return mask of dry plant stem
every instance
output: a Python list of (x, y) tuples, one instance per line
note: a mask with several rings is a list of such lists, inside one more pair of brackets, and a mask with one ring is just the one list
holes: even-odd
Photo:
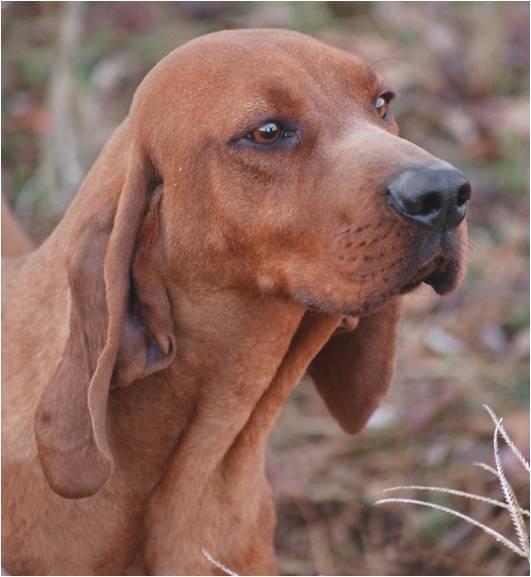
[(83, 178), (83, 168), (79, 159), (78, 142), (74, 127), (75, 119), (76, 94), (75, 77), (74, 71), (80, 58), (80, 42), (84, 11), (83, 3), (74, 2), (65, 4), (60, 22), (58, 58), (50, 88), (50, 103), (53, 120), (53, 128), (50, 135), (52, 147), (55, 152), (53, 160), (55, 164), (64, 197), (60, 199), (61, 208), (65, 210)]
[(202, 553), (207, 560), (211, 563), (217, 568), (225, 573), (225, 574), (238, 577), (239, 574), (234, 572), (230, 569), (218, 561), (214, 559), (206, 549), (202, 549)]
[(521, 548), (525, 553), (529, 560), (529, 539), (526, 528), (524, 519), (520, 511), (520, 507), (513, 489), (506, 478), (501, 464), (501, 460), (499, 455), (498, 440), (498, 435), (500, 431), (501, 420), (499, 420), (495, 429), (493, 442), (496, 467), (499, 479), (511, 517), (518, 539)]
[(439, 505), (423, 501), (413, 499), (397, 498), (389, 498), (376, 501), (375, 505), (390, 503), (406, 503), (419, 505), (431, 508), (445, 512), (460, 518), (480, 528), (487, 533), (503, 544), (511, 550), (523, 558), (527, 558), (526, 552), (520, 549), (518, 546), (501, 534), (473, 518), (452, 509)]
[[(401, 490), (421, 490), (444, 493), (468, 498), (488, 503), (501, 508), (508, 510), (510, 509), (508, 505), (500, 501), (486, 497), (480, 496), (475, 494), (443, 487), (437, 487), (413, 485), (408, 485), (404, 486), (398, 486), (384, 489), (383, 493)], [(530, 512), (520, 507), (520, 513), (528, 517), (530, 516)]]
[(393, 498), (379, 500), (374, 504), (393, 503), (407, 503), (420, 505), (443, 511), (460, 518), (475, 526), (477, 526), (523, 558), (530, 559), (529, 537), (524, 516), (530, 517), (530, 513), (519, 505), (515, 492), (505, 476), (499, 452), (499, 445), (498, 436), (502, 436), (513, 454), (527, 471), (531, 473), (529, 464), (518, 449), (502, 425), (502, 421), (489, 406), (483, 405), (492, 419), (495, 425), (493, 440), (493, 446), (496, 469), (484, 463), (473, 463), (496, 476), (501, 486), (505, 499), (505, 503), (479, 495), (442, 487), (417, 486), (417, 485), (393, 487), (385, 490), (384, 492), (406, 489), (430, 491), (456, 495), (485, 502), (508, 510), (518, 539), (519, 546), (508, 539), (497, 531), (464, 514), (452, 509), (428, 502), (413, 499)]
[(475, 462), (474, 465), (475, 466), (479, 467), (489, 472), (498, 478), (498, 474), (496, 470), (494, 468), (487, 464), (480, 462)]
[(520, 462), (525, 469), (526, 469), (528, 473), (531, 473), (531, 466), (523, 456), (510, 437), (501, 423), (501, 421), (494, 412), (488, 405), (484, 404), (483, 406), (487, 411), (491, 417), (495, 425), (499, 427), (499, 431), (502, 436), (514, 455)]
[(81, 51), (80, 40), (82, 36), (83, 19), (86, 8), (83, 2), (66, 2), (61, 10), (58, 26), (58, 42), (54, 53), (55, 63), (48, 89), (47, 106), (50, 111), (51, 121), (50, 131), (45, 134), (41, 142), (42, 160), (36, 171), (24, 186), (19, 196), (16, 208), (26, 212), (35, 200), (53, 191), (53, 197), (49, 198), (58, 214), (63, 213), (66, 209), (82, 180), (84, 171), (80, 158), (78, 142), (75, 126), (77, 99), (75, 80), (76, 76), (75, 71), (79, 64)]

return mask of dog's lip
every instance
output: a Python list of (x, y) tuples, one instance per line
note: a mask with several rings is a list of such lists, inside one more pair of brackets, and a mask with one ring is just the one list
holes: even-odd
[(455, 288), (457, 272), (457, 264), (451, 260), (443, 260), (440, 265), (435, 268), (423, 281), (430, 286), (440, 295), (446, 294)]
[[(401, 295), (412, 291), (424, 282), (433, 286), (431, 282), (435, 277), (437, 275), (443, 274), (444, 270), (447, 268), (445, 260), (442, 256), (437, 256), (432, 259), (421, 267), (417, 271), (402, 287), (399, 292)], [(435, 286), (435, 290), (437, 290)]]

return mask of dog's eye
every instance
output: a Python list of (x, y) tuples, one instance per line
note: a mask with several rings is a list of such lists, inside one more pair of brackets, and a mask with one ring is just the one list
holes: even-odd
[(282, 138), (286, 136), (286, 132), (278, 122), (273, 121), (269, 121), (251, 131), (248, 136), (254, 142), (259, 144), (268, 145), (273, 144)]
[(391, 119), (390, 107), (390, 103), (396, 95), (391, 92), (386, 92), (379, 95), (375, 103), (375, 108), (378, 115), (381, 119), (387, 122)]
[(284, 120), (270, 119), (266, 121), (256, 121), (255, 128), (251, 129), (247, 128), (247, 132), (232, 139), (228, 144), (237, 147), (250, 147), (255, 149), (268, 150), (273, 151), (280, 148), (292, 149), (299, 143), (302, 130), (293, 120)]

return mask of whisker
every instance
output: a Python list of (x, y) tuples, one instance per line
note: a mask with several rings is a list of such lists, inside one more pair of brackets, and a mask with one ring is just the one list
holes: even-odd
[(467, 241), (467, 244), (470, 249), (471, 250), (477, 253), (481, 253), (482, 251), (483, 250), (476, 245), (469, 239)]
[(384, 57), (375, 61), (375, 62), (369, 64), (370, 68), (375, 70), (375, 66), (383, 62), (389, 61), (392, 60), (399, 60), (407, 62), (409, 61), (406, 58), (398, 56), (391, 56), (387, 57)]

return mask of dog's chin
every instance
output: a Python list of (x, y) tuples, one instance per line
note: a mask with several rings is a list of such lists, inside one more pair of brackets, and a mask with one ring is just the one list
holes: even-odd
[(371, 314), (387, 304), (393, 298), (399, 295), (404, 295), (411, 292), (424, 283), (432, 287), (438, 295), (444, 295), (454, 291), (459, 285), (462, 279), (464, 266), (456, 254), (447, 255), (443, 256), (439, 254), (431, 258), (415, 270), (409, 267), (408, 274), (396, 282), (395, 286), (384, 292), (375, 292), (360, 299), (357, 303), (336, 301), (330, 298), (319, 298), (313, 293), (303, 290), (297, 291), (294, 296), (296, 300), (310, 309), (330, 314), (338, 314), (356, 317), (360, 317)]
[(438, 256), (429, 263), (420, 268), (418, 272), (400, 289), (399, 293), (404, 294), (409, 293), (423, 283), (427, 284), (433, 288), (437, 294), (442, 295), (448, 294), (456, 289), (460, 283), (462, 275), (461, 272), (462, 267), (458, 261), (452, 258), (448, 259), (440, 256)]
[(444, 295), (452, 292), (457, 289), (462, 279), (463, 273), (463, 268), (457, 260), (449, 260), (451, 261), (444, 262), (439, 266), (428, 276), (424, 280), (425, 283), (433, 287), (434, 290), (440, 295)]
[(454, 258), (446, 259), (440, 258), (438, 263), (431, 273), (426, 276), (423, 280), (424, 283), (432, 287), (438, 295), (444, 295), (452, 292), (458, 288), (463, 276), (463, 268), (459, 260)]
[(349, 315), (362, 316), (374, 312), (383, 306), (393, 297), (399, 295), (404, 295), (411, 292), (417, 288), (423, 283), (432, 287), (438, 295), (444, 295), (453, 292), (459, 285), (462, 279), (463, 273), (463, 265), (453, 254), (451, 257), (445, 256), (437, 256), (433, 258), (427, 263), (421, 266), (416, 272), (385, 295), (373, 295), (371, 299), (367, 302), (353, 310), (349, 311)]

